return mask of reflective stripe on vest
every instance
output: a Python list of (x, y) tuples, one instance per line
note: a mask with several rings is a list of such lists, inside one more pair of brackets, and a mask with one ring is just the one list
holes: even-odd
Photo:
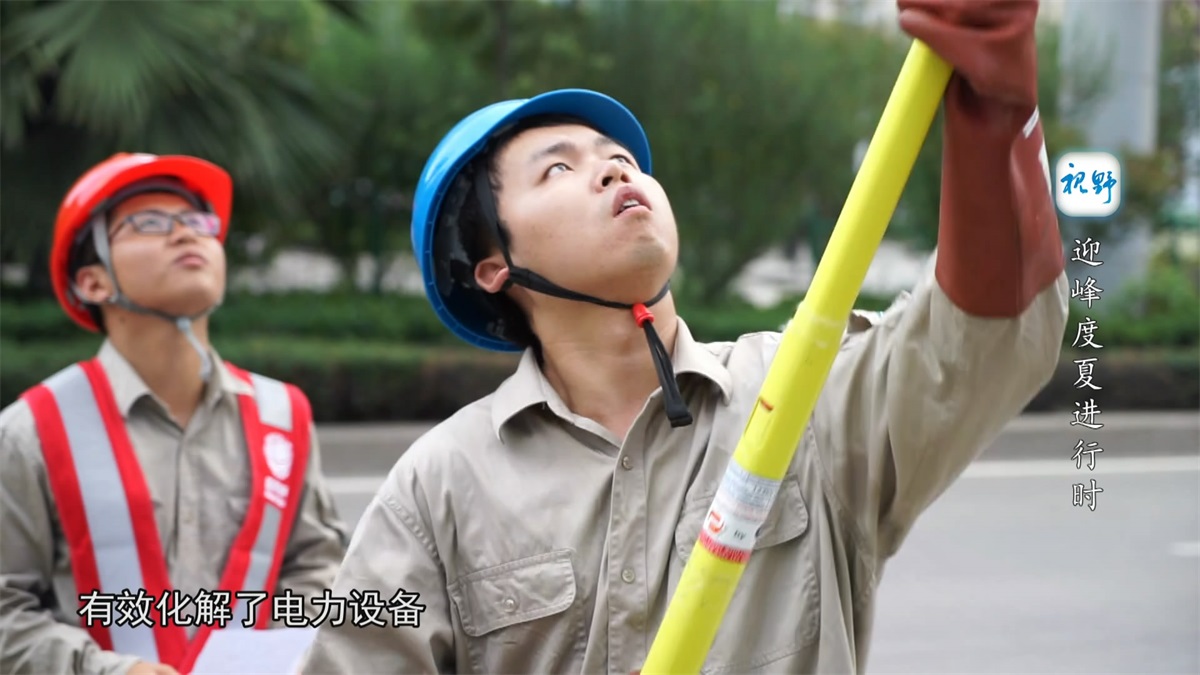
[[(97, 359), (68, 367), (24, 395), (34, 415), (63, 532), (70, 549), (72, 571), (80, 600), (81, 616), (87, 595), (93, 591), (108, 597), (128, 591), (136, 595), (141, 588), (155, 603), (149, 614), (155, 627), (113, 622), (84, 626), (103, 649), (169, 664), (187, 674), (214, 626), (201, 626), (190, 644), (183, 626), (163, 621), (160, 602), (171, 589), (149, 491), (106, 376)], [(280, 566), (301, 497), (308, 453), (311, 413), (306, 398), (293, 386), (229, 366), (230, 371), (253, 386), (255, 394), (238, 396), (252, 473), (252, 493), (246, 518), (229, 553), (219, 590), (235, 593), (245, 591), (274, 593)], [(225, 627), (241, 627), (247, 619), (247, 603), (234, 596), (234, 620)], [(265, 627), (270, 619), (271, 598), (256, 605), (256, 627)]]
[[(278, 493), (278, 484), (271, 483), (272, 492), (259, 491), (268, 496), (262, 524), (254, 541), (243, 588), (275, 590), (267, 585), (275, 555), (275, 539), (278, 535), (288, 501), (286, 492), (280, 500)], [(254, 389), (259, 421), (262, 425), (290, 433), (293, 428), (293, 411), (289, 394), (284, 383), (259, 375), (247, 373)], [(281, 466), (284, 461), (292, 463), (291, 448), (268, 441), (263, 447), (268, 471), (273, 476), (268, 480), (277, 480), (270, 469), (271, 461)], [(249, 604), (245, 602), (236, 602), (234, 615), (235, 625), (241, 626), (248, 618)], [(269, 618), (271, 607), (260, 605), (254, 609), (259, 620)], [(265, 621), (259, 621), (259, 625), (265, 625)], [(272, 460), (272, 452), (277, 453)]]
[[(45, 385), (56, 401), (65, 435), (65, 447), (51, 448), (43, 438), (48, 473), (57, 473), (56, 463), (68, 459), (73, 469), (78, 499), (59, 499), (60, 518), (66, 531), (73, 514), (81, 514), (83, 523), (69, 529), (86, 532), (89, 542), (80, 542), (81, 536), (69, 537), (73, 559), (86, 552), (79, 548), (84, 545), (90, 547), (97, 576), (93, 584), (76, 590), (81, 595), (94, 591), (105, 595), (146, 588), (151, 593), (139, 565), (132, 564), (138, 555), (134, 525), (136, 515), (132, 512), (115, 451), (100, 408), (94, 398), (86, 372), (80, 365), (73, 365), (46, 381)], [(125, 654), (134, 654), (153, 663), (161, 661), (154, 633), (149, 629), (117, 625), (107, 628), (108, 649)], [(78, 501), (81, 508), (74, 508), (73, 501)]]

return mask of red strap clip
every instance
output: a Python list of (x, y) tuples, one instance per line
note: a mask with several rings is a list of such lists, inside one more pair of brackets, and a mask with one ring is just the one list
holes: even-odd
[(654, 322), (654, 317), (651, 311), (643, 304), (640, 303), (633, 306), (632, 311), (636, 322), (641, 328), (647, 321)]

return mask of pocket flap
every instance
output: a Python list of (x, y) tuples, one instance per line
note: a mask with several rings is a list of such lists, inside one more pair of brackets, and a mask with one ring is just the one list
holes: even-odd
[(565, 611), (575, 601), (576, 585), (570, 549), (562, 549), (513, 561), (462, 576), (447, 588), (458, 610), (465, 632), (473, 638), (508, 626), (549, 616)]
[[(797, 476), (790, 474), (784, 478), (768, 516), (756, 539), (754, 547), (755, 551), (774, 546), (799, 537), (807, 530), (809, 518)], [(685, 506), (675, 533), (677, 554), (685, 561), (689, 558), (699, 536), (700, 530), (715, 497), (716, 491), (690, 500)]]

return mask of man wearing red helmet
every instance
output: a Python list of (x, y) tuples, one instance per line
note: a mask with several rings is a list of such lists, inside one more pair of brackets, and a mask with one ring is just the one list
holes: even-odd
[(1067, 315), (1067, 283), (1038, 114), (1034, 30), (1037, 2), (1001, 0), (899, 0), (901, 26), (955, 66), (945, 103), (941, 213), (937, 256), (912, 292), (881, 315), (859, 314), (827, 333), (841, 348), (783, 481), (753, 475), (730, 462), (778, 347), (781, 334), (766, 330), (723, 343), (700, 344), (677, 314), (667, 285), (677, 263), (678, 233), (667, 192), (651, 175), (649, 144), (633, 113), (606, 95), (572, 88), (484, 107), (451, 128), (428, 159), (414, 202), (413, 243), (433, 309), (453, 333), (483, 348), (525, 352), (514, 374), (492, 394), (463, 408), (425, 435), (402, 455), (359, 522), (333, 589), (392, 595), (420, 616), (396, 626), (321, 625), (303, 668), (304, 673), (628, 673), (641, 668), (696, 541), (721, 558), (747, 565), (705, 663), (705, 672), (851, 673), (865, 671), (880, 575), (921, 514), (1050, 379), (1058, 359)]
[(96, 358), (67, 367), (30, 390), (0, 414), (0, 607), (0, 673), (187, 673), (214, 626), (270, 626), (274, 594), (320, 595), (329, 588), (344, 551), (345, 534), (320, 471), (318, 447), (307, 398), (295, 386), (242, 370), (222, 360), (208, 343), (207, 317), (222, 303), (226, 280), (225, 240), (232, 204), (232, 181), (224, 169), (194, 157), (121, 153), (96, 166), (76, 182), (62, 202), (55, 225), (50, 267), (56, 295), (67, 314), (81, 327), (106, 335)]

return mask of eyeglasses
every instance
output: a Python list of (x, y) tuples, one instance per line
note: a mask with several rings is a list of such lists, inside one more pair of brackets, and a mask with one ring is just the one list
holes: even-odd
[(129, 224), (138, 234), (157, 235), (169, 235), (176, 222), (203, 236), (219, 236), (222, 225), (220, 218), (215, 214), (197, 211), (187, 211), (179, 213), (171, 213), (155, 210), (146, 210), (131, 214), (124, 218), (113, 231), (111, 236), (115, 235), (125, 224)]

